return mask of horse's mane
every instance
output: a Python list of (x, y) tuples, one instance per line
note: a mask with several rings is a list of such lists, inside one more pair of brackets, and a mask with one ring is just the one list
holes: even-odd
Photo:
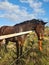
[(13, 25), (15, 26), (19, 25), (29, 23), (27, 22), (31, 22), (28, 20), (23, 22)]
[(38, 24), (39, 22), (44, 23), (44, 21), (43, 20), (35, 19), (31, 19), (33, 20), (28, 20), (20, 23), (13, 25), (15, 26), (23, 24), (26, 24), (30, 22), (33, 22), (33, 24)]

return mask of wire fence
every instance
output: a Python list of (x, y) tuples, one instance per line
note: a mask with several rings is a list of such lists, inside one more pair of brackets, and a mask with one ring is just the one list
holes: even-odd
[(26, 56), (24, 55), (27, 54), (31, 49), (32, 48), (28, 49), (29, 50), (25, 51), (25, 53), (24, 53), (12, 62), (10, 65), (13, 65), (16, 61), (21, 59), (22, 56)]
[[(40, 53), (41, 57), (40, 57), (37, 55), (38, 56), (34, 58), (34, 55), (34, 54), (33, 55), (33, 56), (32, 56), (34, 61), (35, 61), (34, 65), (37, 65), (35, 64), (39, 65), (41, 62), (41, 65), (43, 64), (46, 65), (46, 63), (43, 63), (46, 61), (43, 62), (41, 58), (42, 57), (44, 57), (44, 59), (48, 61), (48, 58), (47, 60), (46, 55), (40, 52), (41, 54)], [(13, 61), (10, 65), (14, 65), (14, 64), (17, 60), (21, 60), (23, 56), (24, 56), (31, 50), (32, 50), (33, 54), (34, 52), (38, 52), (38, 51), (31, 48), (29, 49), (23, 53), (23, 54)], [(40, 58), (40, 60), (38, 59)]]
[[(27, 49), (27, 51), (24, 52), (23, 54), (16, 59), (8, 65), (15, 65), (16, 63), (15, 63), (17, 60), (21, 60), (23, 56), (25, 56), (32, 49), (32, 51), (33, 53), (36, 52), (37, 50), (34, 50), (33, 47), (32, 48)], [(44, 64), (44, 62), (42, 62), (42, 59), (40, 60), (38, 59), (39, 58), (39, 56), (36, 57), (36, 59), (34, 59), (37, 62), (33, 64), (36, 65), (36, 64), (39, 65), (39, 64), (37, 63), (42, 62), (43, 64), (40, 65), (47, 65), (47, 64)], [(46, 55), (44, 56), (44, 53), (39, 55), (40, 55), (44, 56), (45, 59), (49, 62), (49, 60), (46, 58)], [(33, 45), (32, 45), (33, 46)], [(44, 51), (43, 52), (44, 52)], [(47, 53), (46, 53), (47, 54)], [(33, 56), (34, 57), (34, 56)], [(37, 59), (37, 60), (36, 59)], [(45, 61), (45, 60), (44, 61)], [(20, 61), (21, 62), (21, 61)], [(25, 64), (24, 65), (25, 65)]]
[[(38, 63), (44, 63), (42, 62), (41, 56), (44, 57), (44, 59), (46, 59), (48, 61), (48, 59), (46, 58), (46, 56), (44, 56), (44, 53), (41, 53), (39, 51), (38, 49), (33, 49), (33, 46), (31, 48), (28, 49), (26, 49), (26, 51), (23, 54), (13, 61), (14, 61), (7, 65), (18, 65), (16, 64), (17, 60), (19, 61), (20, 60), (20, 63), (23, 63), (21, 61), (22, 59), (25, 58), (28, 53), (28, 51), (30, 55), (30, 52), (33, 52), (33, 54), (34, 54), (34, 52), (38, 55), (36, 57), (34, 55), (32, 56), (33, 60), (35, 60), (33, 61), (34, 65), (38, 64), (39, 65)], [(40, 53), (40, 57), (39, 56), (38, 54)], [(41, 64), (41, 65), (44, 65), (44, 64)], [(36, 62), (35, 64), (34, 61)], [(40, 58), (40, 60), (39, 59)], [(29, 56), (29, 55), (28, 55)], [(24, 56), (25, 56), (25, 57)], [(34, 57), (35, 57), (35, 58)], [(44, 60), (45, 61), (45, 60)], [(21, 65), (22, 65), (22, 64)], [(25, 65), (25, 64), (24, 64)], [(46, 65), (46, 64), (45, 65)]]

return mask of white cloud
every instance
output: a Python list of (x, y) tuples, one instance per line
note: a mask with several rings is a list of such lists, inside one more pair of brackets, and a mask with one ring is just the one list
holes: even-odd
[(12, 10), (13, 12), (14, 9), (18, 9), (20, 7), (17, 5), (13, 5), (12, 3), (6, 2), (0, 2), (0, 9), (8, 10)]
[(37, 0), (20, 0), (20, 2), (24, 3), (28, 3), (31, 8), (32, 8), (35, 13), (40, 13), (45, 14), (45, 12), (43, 8), (42, 9), (42, 5), (43, 3)]
[[(0, 10), (4, 11), (2, 10), (6, 11), (2, 14), (0, 14), (0, 18), (3, 17), (1, 18), (6, 18), (10, 19), (14, 21), (21, 21), (29, 19), (37, 18), (38, 15), (41, 15), (45, 14), (45, 12), (42, 8), (42, 2), (37, 2), (37, 0), (36, 1), (34, 0), (19, 0), (23, 3), (26, 2), (24, 3), (29, 3), (30, 7), (34, 10), (33, 11), (30, 15), (29, 12), (25, 9), (28, 9), (22, 6), (23, 10), (22, 8), (21, 10), (19, 5), (15, 5), (11, 3), (9, 3), (9, 2), (5, 0), (4, 2), (0, 2)], [(41, 13), (42, 13), (43, 14), (41, 14)]]
[(31, 3), (35, 0), (20, 0), (20, 2), (25, 3)]
[(29, 14), (26, 9), (27, 8), (20, 9), (20, 6), (18, 5), (13, 5), (12, 3), (6, 2), (0, 2), (0, 10), (4, 10), (5, 11), (4, 14), (0, 14), (0, 19), (1, 17), (4, 18), (8, 18), (15, 21), (21, 21), (34, 18), (37, 17), (33, 14)]
[(49, 19), (47, 18), (43, 18), (44, 21), (47, 22), (49, 21)]
[[(15, 19), (16, 18), (17, 19), (17, 16), (16, 13), (19, 10), (19, 6), (18, 5), (16, 6), (16, 5), (14, 5), (8, 2), (0, 2), (0, 10), (5, 10), (6, 11), (6, 13), (4, 13), (4, 14), (0, 15), (0, 17), (5, 17), (5, 18)], [(16, 12), (15, 12), (16, 11)], [(14, 12), (15, 12), (15, 13)]]
[(42, 0), (45, 2), (49, 2), (49, 0)]
[(0, 0), (0, 2), (7, 2), (9, 0)]

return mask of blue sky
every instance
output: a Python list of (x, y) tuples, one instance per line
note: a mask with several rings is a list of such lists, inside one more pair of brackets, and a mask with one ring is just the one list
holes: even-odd
[(46, 22), (48, 22), (47, 25), (49, 26), (49, 0), (0, 0), (0, 26), (7, 25), (15, 25), (17, 23), (23, 22), (23, 21), (32, 19), (36, 18), (34, 19), (41, 19), (45, 21)]

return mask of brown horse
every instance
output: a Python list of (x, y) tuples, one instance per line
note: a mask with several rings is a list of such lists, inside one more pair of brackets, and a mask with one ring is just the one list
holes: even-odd
[[(43, 38), (44, 33), (44, 29), (46, 22), (42, 21), (43, 20), (31, 19), (33, 20), (28, 20), (23, 22), (19, 24), (17, 24), (13, 26), (2, 26), (0, 29), (0, 36), (3, 35), (5, 35), (15, 33), (23, 32), (27, 31), (34, 30), (37, 35), (38, 39), (39, 41), (40, 39), (39, 44), (39, 49), (42, 50), (42, 46), (41, 41)], [(17, 52), (17, 59), (19, 56), (22, 55), (22, 52), (23, 44), (27, 35), (21, 35), (21, 36), (9, 38), (5, 39), (6, 40), (5, 45), (6, 50), (7, 48), (6, 47), (9, 41), (16, 42)], [(20, 47), (20, 55), (19, 55), (19, 45)]]

